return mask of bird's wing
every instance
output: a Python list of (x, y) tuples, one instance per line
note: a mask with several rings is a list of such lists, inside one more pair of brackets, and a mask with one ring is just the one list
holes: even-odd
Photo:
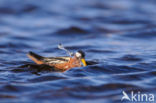
[(43, 61), (46, 63), (51, 64), (58, 64), (68, 62), (70, 59), (70, 57), (45, 57)]

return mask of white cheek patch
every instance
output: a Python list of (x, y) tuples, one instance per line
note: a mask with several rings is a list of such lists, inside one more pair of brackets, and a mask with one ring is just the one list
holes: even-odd
[(77, 52), (76, 53), (76, 57), (81, 57), (81, 54)]

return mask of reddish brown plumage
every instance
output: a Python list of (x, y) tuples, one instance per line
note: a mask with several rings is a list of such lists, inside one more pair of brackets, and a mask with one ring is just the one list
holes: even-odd
[(33, 60), (36, 64), (45, 64), (40, 60), (39, 60), (31, 55), (28, 54), (28, 57)]
[(58, 70), (62, 70), (65, 71), (75, 67), (81, 67), (82, 66), (80, 60), (77, 59), (79, 58), (74, 57), (72, 58), (70, 58), (70, 60), (68, 62), (55, 64), (50, 64), (48, 65), (52, 66)]

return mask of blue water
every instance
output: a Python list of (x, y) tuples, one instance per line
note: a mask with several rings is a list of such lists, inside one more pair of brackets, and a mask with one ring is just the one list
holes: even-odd
[[(144, 93), (153, 93), (156, 97), (156, 18), (156, 1), (152, 0), (73, 0), (0, 0), (0, 103), (63, 103), (61, 102), (70, 103), (121, 103), (122, 93), (123, 90), (129, 93), (132, 91)], [(42, 66), (35, 65), (35, 63), (29, 59), (26, 55), (30, 50), (44, 56), (66, 56), (67, 54), (63, 51), (58, 49), (57, 44), (61, 43), (72, 52), (82, 49), (86, 54), (86, 60), (94, 63), (86, 67), (74, 68), (65, 72), (54, 72), (49, 69), (46, 69)]]

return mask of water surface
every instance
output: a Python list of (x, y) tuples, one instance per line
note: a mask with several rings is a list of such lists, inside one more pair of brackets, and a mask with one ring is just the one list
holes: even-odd
[[(47, 103), (55, 102), (80, 103), (120, 103), (123, 90), (127, 92), (133, 91), (145, 93), (152, 93), (156, 95), (156, 26), (156, 2), (153, 0), (117, 0), (119, 1), (111, 0), (65, 0), (21, 0), (1, 0), (0, 3), (0, 68), (0, 102), (8, 103), (12, 102), (19, 103), (25, 102), (26, 103), (42, 102)], [(33, 63), (26, 55), (30, 50), (45, 56), (63, 56), (67, 54), (63, 51), (56, 48), (60, 42), (70, 50), (74, 52), (80, 49), (85, 51), (87, 61), (97, 62), (97, 64), (86, 66), (88, 67), (74, 68), (68, 71), (62, 73), (58, 72), (50, 72), (49, 70), (45, 70), (41, 67), (35, 66), (31, 67), (25, 66)]]

